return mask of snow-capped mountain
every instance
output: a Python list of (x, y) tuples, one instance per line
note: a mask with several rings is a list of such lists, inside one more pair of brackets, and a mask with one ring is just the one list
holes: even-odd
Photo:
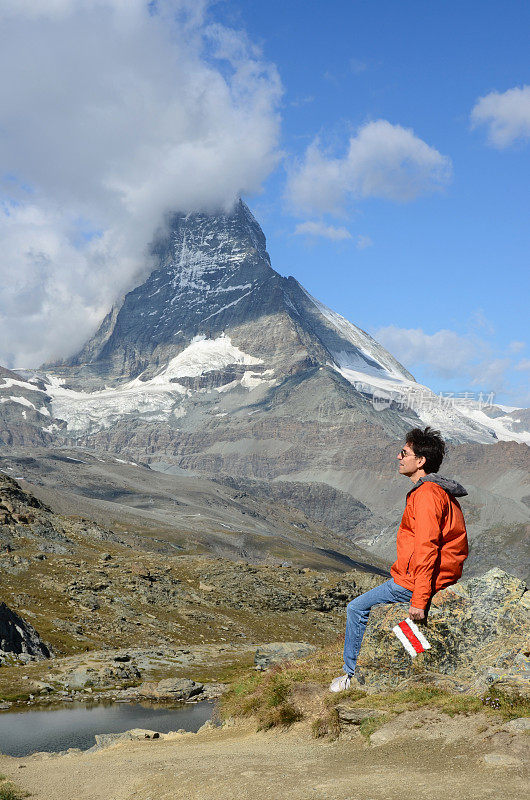
[(269, 405), (289, 396), (289, 383), (296, 374), (311, 394), (316, 391), (311, 379), (316, 369), (325, 371), (328, 382), (349, 395), (353, 406), (375, 425), (394, 435), (418, 421), (438, 426), (452, 440), (492, 442), (498, 437), (525, 441), (526, 432), (512, 430), (468, 404), (444, 403), (426, 387), (417, 384), (411, 374), (366, 333), (310, 296), (293, 277), (283, 278), (271, 266), (263, 232), (246, 205), (240, 200), (232, 213), (174, 215), (151, 249), (158, 263), (145, 282), (127, 294), (110, 312), (95, 335), (73, 359), (46, 367), (46, 390), (52, 398), (53, 414), (67, 422), (69, 435), (93, 435), (127, 420), (149, 424), (166, 423), (174, 431), (196, 432), (198, 425), (208, 428), (209, 417), (231, 416), (244, 406), (261, 416)]
[[(504, 552), (508, 526), (515, 541), (520, 541), (519, 526), (527, 525), (529, 411), (499, 407), (465, 398), (441, 398), (415, 381), (412, 375), (371, 336), (312, 297), (293, 277), (283, 278), (272, 268), (261, 229), (245, 204), (240, 201), (231, 213), (174, 215), (153, 246), (156, 267), (144, 282), (115, 304), (94, 336), (75, 357), (37, 370), (0, 374), (0, 440), (6, 445), (64, 445), (102, 451), (170, 473), (202, 475), (235, 482), (243, 492), (264, 492), (272, 486), (294, 505), (298, 502), (318, 520), (330, 520), (329, 497), (333, 494), (333, 527), (386, 559), (394, 545), (395, 525), (401, 513), (404, 485), (395, 478), (395, 457), (406, 430), (425, 423), (439, 428), (452, 445), (448, 466), (466, 485), (473, 514), (472, 540), (498, 541), (497, 552)], [(351, 503), (361, 503), (367, 514), (358, 525), (351, 520)]]
[(32, 378), (30, 382), (22, 378), (19, 374), (0, 367), (0, 445), (8, 446), (28, 444), (50, 444), (58, 433), (66, 428), (65, 422), (54, 418), (51, 403), (51, 398), (46, 391), (45, 383), (37, 378)]

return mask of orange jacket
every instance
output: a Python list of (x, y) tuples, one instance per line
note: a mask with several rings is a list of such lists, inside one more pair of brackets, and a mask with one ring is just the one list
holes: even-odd
[(412, 591), (411, 605), (424, 610), (434, 593), (454, 583), (461, 577), (463, 564), (468, 554), (467, 537), (463, 513), (454, 495), (461, 496), (468, 493), (458, 483), (443, 478), (435, 474), (430, 474), (419, 481), (407, 495), (406, 507), (397, 535), (397, 559), (391, 569), (391, 575), (397, 584)]

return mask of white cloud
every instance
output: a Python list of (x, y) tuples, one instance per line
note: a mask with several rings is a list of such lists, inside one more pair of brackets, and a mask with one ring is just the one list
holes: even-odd
[(336, 241), (350, 239), (352, 238), (350, 233), (345, 227), (336, 227), (328, 225), (322, 222), (314, 221), (310, 221), (296, 225), (294, 233), (297, 235), (306, 235), (323, 237)]
[(362, 250), (372, 246), (373, 242), (369, 236), (363, 235), (358, 235), (357, 239), (356, 246), (358, 250)]
[(521, 352), (521, 351), (525, 349), (526, 345), (526, 343), (522, 341), (519, 341), (515, 340), (511, 342), (510, 342), (508, 346), (510, 352), (515, 353)]
[(530, 359), (522, 359), (519, 363), (515, 365), (515, 369), (519, 371), (526, 371), (530, 370)]
[(530, 139), (530, 85), (525, 86), (512, 88), (503, 93), (493, 91), (478, 100), (471, 112), (472, 127), (476, 128), (480, 125), (486, 125), (488, 129), (488, 143), (494, 147), (502, 149), (514, 144), (518, 140)]
[(292, 169), (288, 179), (287, 198), (295, 208), (307, 211), (328, 212), (338, 212), (348, 196), (359, 198), (375, 197), (395, 201), (410, 201), (421, 195), (438, 190), (451, 179), (451, 160), (423, 141), (410, 130), (382, 119), (362, 126), (350, 140), (347, 153), (341, 158), (334, 158), (322, 152), (319, 141), (315, 140), (307, 149), (303, 160)]
[(473, 340), (449, 330), (441, 330), (433, 334), (426, 334), (422, 329), (406, 329), (393, 326), (387, 326), (376, 331), (375, 338), (379, 341), (395, 356), (406, 365), (419, 364), (427, 364), (438, 374), (445, 378), (449, 378), (459, 375), (467, 366), (476, 355), (477, 346)]
[(496, 392), (505, 391), (506, 374), (512, 365), (510, 359), (498, 356), (492, 349), (490, 343), (472, 335), (462, 335), (450, 330), (444, 329), (432, 334), (425, 333), (422, 329), (407, 329), (389, 326), (380, 329), (373, 334), (375, 339), (382, 343), (396, 358), (412, 371), (419, 366), (426, 367), (435, 375), (447, 380), (454, 379), (470, 380), (471, 384)]
[(167, 209), (227, 208), (239, 194), (256, 192), (278, 161), (280, 80), (274, 67), (266, 63), (244, 34), (210, 22), (208, 3), (195, 0), (107, 0), (0, 0), (0, 72), (10, 78), (0, 83), (2, 117), (0, 195), (0, 235), (4, 244), (0, 256), (0, 364), (35, 365), (45, 358), (68, 355), (80, 346), (120, 291), (128, 288), (139, 271), (146, 269), (145, 248)]

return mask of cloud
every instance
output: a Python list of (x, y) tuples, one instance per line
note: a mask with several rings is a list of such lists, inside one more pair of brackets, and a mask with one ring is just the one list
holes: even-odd
[(301, 107), (312, 103), (315, 99), (313, 95), (306, 95), (297, 97), (290, 102), (291, 107)]
[(358, 235), (356, 245), (357, 250), (362, 250), (372, 246), (373, 242), (369, 236), (363, 235)]
[(517, 364), (516, 364), (514, 368), (518, 371), (526, 371), (530, 370), (530, 359), (523, 359)]
[(288, 200), (297, 210), (338, 213), (349, 196), (356, 198), (381, 198), (393, 201), (404, 202), (413, 200), (419, 196), (441, 189), (451, 178), (451, 160), (423, 141), (410, 130), (383, 120), (364, 124), (350, 140), (347, 152), (342, 158), (335, 158), (324, 153), (317, 138), (307, 149), (303, 159), (292, 168), (288, 178), (286, 194)]
[(509, 351), (513, 353), (517, 353), (520, 352), (525, 349), (526, 345), (526, 343), (522, 341), (518, 341), (514, 340), (515, 341), (510, 342), (508, 346)]
[(488, 334), (495, 334), (495, 329), (491, 321), (486, 314), (482, 308), (479, 308), (470, 314), (470, 322), (473, 327), (484, 332)]
[(335, 241), (351, 239), (352, 237), (349, 231), (343, 227), (334, 227), (318, 221), (309, 221), (307, 222), (298, 224), (294, 230), (295, 235), (306, 235), (323, 237)]
[(472, 335), (461, 335), (451, 330), (443, 329), (433, 334), (427, 334), (421, 329), (407, 329), (389, 326), (380, 329), (374, 333), (374, 337), (411, 371), (416, 367), (426, 367), (435, 375), (447, 380), (454, 379), (468, 380), (473, 384), (492, 391), (499, 392), (506, 390), (506, 373), (512, 366), (511, 360), (495, 353), (489, 343)]
[(167, 210), (228, 208), (237, 196), (259, 191), (263, 181), (278, 163), (279, 107), (282, 89), (275, 66), (266, 63), (244, 33), (215, 24), (210, 17), (209, 3), (193, 0), (61, 0), (0, 0), (0, 71), (10, 79), (0, 82), (1, 134), (0, 229), (3, 245), (0, 257), (0, 365), (34, 366), (46, 358), (69, 355), (84, 342), (115, 298), (147, 267), (146, 246)]
[(478, 100), (471, 112), (471, 120), (472, 128), (476, 128), (481, 125), (486, 125), (489, 145), (501, 149), (508, 147), (517, 141), (530, 139), (530, 85), (512, 88), (503, 93), (493, 91)]

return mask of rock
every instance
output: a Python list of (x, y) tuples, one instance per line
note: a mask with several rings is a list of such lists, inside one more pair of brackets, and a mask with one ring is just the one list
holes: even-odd
[(394, 740), (398, 734), (395, 730), (389, 727), (383, 727), (370, 735), (370, 743), (375, 746), (380, 746), (388, 743)]
[(124, 732), (100, 734), (95, 735), (96, 745), (86, 752), (92, 752), (112, 746), (120, 741), (152, 739), (159, 739), (164, 737), (164, 734), (161, 735), (158, 731), (147, 729), (135, 728)]
[(83, 688), (88, 684), (101, 688), (107, 687), (126, 682), (136, 681), (141, 678), (141, 673), (137, 665), (131, 661), (124, 663), (112, 659), (107, 663), (101, 663), (94, 661), (90, 661), (66, 673), (62, 676), (61, 681), (66, 688)]
[(44, 643), (35, 629), (15, 612), (9, 608), (3, 601), (0, 605), (0, 651), (4, 653), (13, 653), (24, 659), (29, 656), (39, 659), (52, 658), (52, 649)]
[(376, 716), (381, 716), (381, 712), (373, 709), (353, 708), (345, 706), (337, 706), (336, 709), (338, 713), (339, 721), (340, 725), (360, 725), (364, 719)]
[(522, 718), (518, 718), (510, 721), (505, 724), (504, 728), (512, 732), (530, 732), (530, 717), (524, 717)]
[(205, 731), (213, 730), (217, 727), (213, 721), (212, 720), (208, 720), (198, 729), (197, 733)]
[(126, 740), (130, 740), (133, 738), (128, 731), (121, 733), (95, 734), (96, 745), (87, 752), (90, 752), (96, 750), (103, 749), (112, 745), (119, 741)]
[(185, 701), (202, 693), (204, 688), (202, 684), (189, 679), (175, 678), (168, 678), (157, 683), (151, 682), (145, 682), (140, 685), (137, 690), (139, 696), (153, 699), (179, 701)]
[(83, 688), (87, 682), (92, 681), (93, 683), (95, 676), (95, 672), (92, 668), (80, 667), (63, 676), (62, 684), (67, 688)]
[(513, 767), (523, 765), (523, 760), (505, 753), (497, 752), (484, 754), (483, 759), (488, 766), (495, 767)]
[(255, 654), (254, 663), (257, 668), (262, 670), (284, 661), (292, 660), (306, 657), (316, 650), (315, 646), (306, 642), (276, 642), (260, 646)]
[(42, 681), (36, 680), (32, 681), (34, 688), (41, 693), (51, 693), (54, 691), (54, 687), (50, 684)]
[(156, 739), (160, 738), (160, 733), (156, 731), (148, 729), (135, 728), (130, 730), (126, 733), (128, 733), (132, 739)]
[(481, 693), (485, 691), (494, 683), (502, 688), (528, 694), (530, 688), (524, 670), (530, 626), (528, 616), (526, 587), (522, 581), (496, 568), (479, 578), (463, 581), (436, 594), (433, 599), (427, 622), (422, 629), (432, 648), (412, 660), (392, 632), (393, 626), (406, 617), (409, 608), (405, 605), (380, 606), (372, 609), (359, 658), (359, 665), (365, 677), (368, 690), (383, 689), (410, 682), (434, 683), (446, 687), (453, 683)]
[(0, 710), (6, 710), (10, 708), (12, 704), (11, 702), (3, 702), (1, 703), (0, 704)]
[(228, 688), (228, 684), (216, 683), (206, 683), (203, 687), (203, 692), (200, 699), (213, 700), (219, 698)]

